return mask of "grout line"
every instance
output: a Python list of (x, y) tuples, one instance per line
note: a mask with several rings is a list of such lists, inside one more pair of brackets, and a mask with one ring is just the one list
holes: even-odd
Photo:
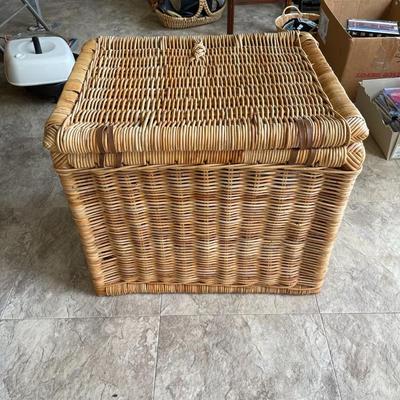
[[(209, 316), (222, 317), (245, 316), (253, 316), (257, 317), (268, 316), (298, 316), (329, 315), (400, 315), (399, 310), (394, 312), (338, 312), (328, 313), (324, 312), (294, 313), (238, 313), (218, 314), (212, 313), (190, 314), (167, 314), (161, 316), (163, 317), (192, 317)], [(113, 319), (155, 318), (162, 315), (157, 313), (157, 314), (122, 315), (112, 316), (99, 316), (61, 317), (39, 317), (17, 318), (1, 318), (2, 321), (26, 321), (33, 320), (31, 321), (40, 320), (68, 320)]]
[(319, 311), (319, 315), (322, 325), (323, 331), (328, 349), (332, 366), (334, 374), (335, 381), (338, 391), (340, 400), (342, 400), (342, 396), (336, 370), (333, 358), (332, 353), (329, 342), (326, 329), (325, 327), (325, 323), (322, 315), (320, 311), (320, 309), (318, 301), (317, 302), (317, 306)]
[(116, 319), (151, 318), (158, 317), (159, 313), (155, 314), (146, 314), (130, 315), (126, 315), (106, 316), (108, 315), (100, 316), (102, 315), (96, 316), (81, 316), (77, 317), (71, 316), (60, 317), (42, 316), (31, 317), (11, 318), (1, 318), (2, 321), (24, 321), (47, 320), (84, 320), (107, 319)]
[(317, 295), (315, 295), (315, 300), (319, 315), (320, 314), (321, 316), (321, 312), (319, 304), (317, 297)]
[(377, 311), (373, 311), (371, 312), (321, 312), (321, 315), (393, 315), (400, 314), (400, 311), (381, 311), (383, 312)]
[(152, 399), (153, 400), (155, 399), (155, 390), (156, 384), (157, 370), (158, 364), (159, 346), (160, 334), (161, 320), (162, 300), (162, 295), (160, 295), (159, 315), (159, 320), (157, 337), (156, 356), (156, 358), (154, 370), (153, 380)]
[[(105, 316), (82, 316), (76, 317), (72, 316), (58, 317), (45, 316), (13, 318), (2, 318), (2, 320), (12, 321), (33, 320), (67, 320), (94, 319), (110, 319), (127, 318), (156, 317), (161, 316), (158, 312), (157, 314), (149, 314), (127, 315)], [(233, 316), (305, 316), (318, 315), (318, 312), (313, 312), (309, 313), (242, 313), (220, 314), (211, 313), (193, 314), (168, 314), (162, 315), (164, 317), (186, 317), (209, 316), (226, 316), (224, 317)]]
[(386, 311), (378, 312), (380, 311), (372, 312), (319, 312), (310, 312), (278, 313), (227, 313), (223, 314), (219, 313), (207, 313), (185, 314), (163, 314), (162, 317), (177, 316), (177, 317), (184, 316), (246, 316), (299, 316), (324, 315), (396, 315), (400, 314), (400, 311)]
[(250, 313), (206, 313), (184, 314), (163, 314), (162, 317), (186, 317), (209, 316), (223, 316), (227, 317), (232, 316), (307, 316), (318, 315), (319, 313), (318, 312), (290, 313), (254, 313), (248, 312)]

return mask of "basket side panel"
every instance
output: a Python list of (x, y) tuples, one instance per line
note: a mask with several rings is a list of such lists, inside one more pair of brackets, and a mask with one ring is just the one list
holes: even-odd
[(323, 282), (331, 251), (347, 200), (357, 173), (327, 169), (238, 165), (232, 166), (209, 165), (193, 167), (153, 167), (86, 170), (58, 170), (79, 230), (97, 293), (102, 294), (120, 294), (130, 292), (185, 291), (198, 293), (207, 292), (252, 292), (311, 293), (318, 292)]

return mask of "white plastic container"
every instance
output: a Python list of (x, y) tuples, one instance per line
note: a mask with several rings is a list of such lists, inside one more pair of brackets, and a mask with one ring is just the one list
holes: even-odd
[(69, 46), (61, 37), (53, 36), (38, 37), (39, 45), (34, 46), (33, 38), (25, 38), (10, 40), (6, 45), (4, 57), (5, 73), (8, 82), (16, 86), (31, 86), (46, 85), (65, 82), (68, 78), (75, 62), (74, 56)]

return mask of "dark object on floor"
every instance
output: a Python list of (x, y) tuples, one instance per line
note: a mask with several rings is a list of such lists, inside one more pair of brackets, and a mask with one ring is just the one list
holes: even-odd
[(285, 8), (280, 16), (277, 17), (275, 21), (276, 28), (278, 32), (293, 31), (304, 31), (308, 32), (312, 34), (316, 34), (318, 30), (318, 26), (320, 15), (315, 13), (304, 13), (300, 11), (298, 7), (292, 5)]
[(227, 31), (228, 35), (233, 33), (234, 23), (234, 9), (235, 5), (261, 4), (262, 3), (280, 3), (284, 4), (285, 7), (289, 6), (292, 2), (291, 0), (227, 0), (228, 2), (228, 6), (227, 27)]
[[(163, 0), (159, 2), (158, 8), (163, 12), (170, 15), (180, 17), (184, 17), (186, 18), (195, 16), (199, 9), (199, 0)], [(208, 7), (211, 12), (214, 12), (223, 7), (225, 2), (224, 0), (206, 0)], [(203, 9), (200, 15), (203, 16), (207, 16), (207, 12)]]
[(376, 20), (356, 19), (349, 19), (347, 25), (347, 30), (350, 35), (356, 37), (395, 37), (400, 36), (400, 32), (399, 23), (396, 21)]
[(78, 41), (79, 40), (75, 38), (71, 38), (67, 40), (68, 46), (69, 46), (71, 50), (74, 54), (74, 56), (77, 49)]
[(283, 29), (289, 31), (298, 30), (296, 31), (312, 32), (316, 31), (318, 28), (318, 21), (312, 21), (308, 19), (300, 18), (293, 18), (287, 22), (283, 25)]
[(199, 0), (186, 0), (180, 1), (166, 0), (162, 0), (159, 4), (159, 10), (167, 14), (179, 16), (184, 17), (193, 17), (196, 13), (198, 9), (199, 5)]
[(163, 25), (168, 28), (175, 29), (189, 28), (214, 22), (221, 18), (226, 4), (226, 0), (149, 0), (149, 2), (155, 12)]
[(57, 101), (62, 92), (63, 88), (64, 88), (65, 82), (61, 82), (61, 83), (50, 84), (46, 85), (30, 86), (26, 87), (26, 90), (30, 93), (41, 98), (48, 99), (55, 101)]
[(299, 9), (303, 12), (316, 12), (318, 13), (320, 9), (320, 0), (298, 0), (294, 2), (294, 3), (298, 5)]

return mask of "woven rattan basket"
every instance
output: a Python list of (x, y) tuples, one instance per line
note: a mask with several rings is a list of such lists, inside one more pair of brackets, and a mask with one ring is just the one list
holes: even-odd
[(208, 24), (216, 21), (220, 19), (225, 9), (226, 3), (219, 9), (214, 12), (211, 11), (206, 0), (199, 0), (199, 7), (195, 15), (191, 17), (175, 17), (162, 12), (157, 8), (158, 4), (158, 0), (150, 0), (150, 3), (163, 26), (173, 29), (181, 29), (193, 27)]
[(364, 120), (346, 95), (311, 35), (294, 33), (195, 37), (101, 37), (85, 45), (57, 105), (46, 126), (44, 144), (50, 151), (77, 225), (97, 293), (110, 295), (137, 292), (217, 292), (309, 294), (318, 292), (323, 282), (333, 244), (350, 192), (364, 160), (363, 141), (368, 133)]
[[(276, 28), (278, 32), (283, 32), (286, 30), (282, 28), (286, 23), (292, 19), (297, 18), (303, 18), (308, 19), (315, 22), (319, 20), (320, 19), (320, 15), (315, 13), (303, 13), (295, 6), (291, 5), (291, 6), (286, 7), (283, 11), (281, 16), (277, 17), (275, 21)], [(288, 13), (286, 13), (290, 10), (292, 12)]]

